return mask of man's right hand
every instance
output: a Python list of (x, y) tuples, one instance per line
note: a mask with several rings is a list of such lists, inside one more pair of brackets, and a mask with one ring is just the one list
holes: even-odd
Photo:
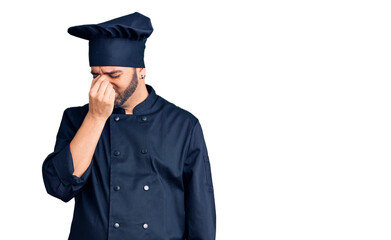
[(112, 84), (104, 76), (100, 75), (93, 79), (91, 84), (91, 88), (89, 94), (89, 113), (92, 117), (106, 121), (108, 117), (112, 114), (115, 98), (115, 91)]

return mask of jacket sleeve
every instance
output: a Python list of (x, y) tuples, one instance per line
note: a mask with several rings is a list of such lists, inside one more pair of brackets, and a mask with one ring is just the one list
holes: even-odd
[(192, 130), (189, 143), (189, 147), (184, 165), (184, 170), (185, 204), (185, 212), (186, 220), (185, 224), (186, 228), (185, 234), (186, 236), (186, 240), (215, 240), (216, 230), (216, 216), (214, 190), (212, 181), (211, 168), (208, 153), (201, 126), (198, 119)]
[(47, 193), (65, 202), (67, 202), (73, 198), (79, 191), (81, 191), (87, 180), (91, 172), (91, 163), (81, 177), (73, 176), (74, 169), (72, 156), (70, 150), (70, 144), (78, 129), (72, 124), (71, 117), (71, 107), (64, 110), (58, 133), (57, 132), (56, 141), (54, 151), (47, 156), (42, 165), (42, 174), (44, 183)]

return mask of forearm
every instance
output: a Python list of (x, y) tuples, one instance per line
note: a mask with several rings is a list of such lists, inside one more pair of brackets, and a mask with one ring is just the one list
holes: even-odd
[(98, 142), (105, 124), (105, 119), (94, 118), (89, 112), (86, 116), (83, 122), (70, 144), (70, 149), (73, 160), (74, 170), (73, 174), (79, 177), (86, 171), (92, 160), (93, 155)]

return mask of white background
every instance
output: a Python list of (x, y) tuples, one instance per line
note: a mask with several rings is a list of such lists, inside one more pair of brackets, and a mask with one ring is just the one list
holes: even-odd
[(391, 114), (390, 110), (391, 18), (390, 1), (350, 1), (344, 0), (310, 1), (127, 1), (3, 1), (0, 6), (1, 48), (0, 92), (1, 116), (1, 202), (0, 206), (1, 224), (0, 239), (67, 239), (73, 214), (74, 200), (66, 203), (47, 194), (42, 180), (41, 163), (54, 148), (55, 138), (64, 108), (87, 104), (91, 78), (88, 60), (88, 41), (68, 35), (67, 28), (74, 25), (97, 23), (138, 11), (151, 18), (154, 31), (147, 41), (145, 53), (146, 82), (154, 87), (157, 94), (191, 112), (200, 119), (208, 148), (215, 191), (218, 240), (355, 239), (391, 239), (391, 209), (390, 174)]

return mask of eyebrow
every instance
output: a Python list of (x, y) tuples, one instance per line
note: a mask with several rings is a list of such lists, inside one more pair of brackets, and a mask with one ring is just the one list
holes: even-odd
[[(103, 74), (109, 74), (109, 75), (117, 73), (122, 73), (122, 71), (120, 70), (115, 70), (110, 72), (106, 72)], [(93, 75), (97, 75), (99, 74), (93, 71), (91, 71), (91, 74)]]

